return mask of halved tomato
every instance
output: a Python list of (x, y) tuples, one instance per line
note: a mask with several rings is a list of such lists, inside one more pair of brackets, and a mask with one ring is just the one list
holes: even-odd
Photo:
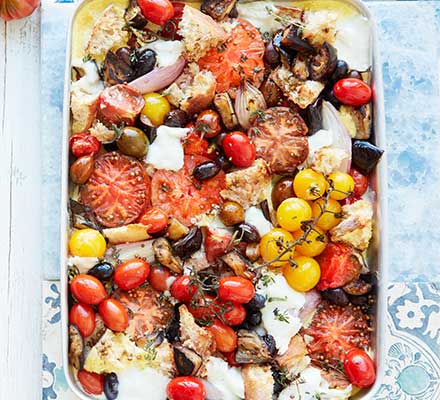
[(265, 49), (264, 42), (260, 33), (253, 25), (246, 21), (237, 19), (237, 23), (232, 30), (228, 39), (224, 44), (213, 48), (202, 58), (198, 62), (202, 69), (206, 69), (212, 72), (216, 79), (217, 83), (216, 92), (223, 92), (239, 86), (242, 79), (247, 79), (256, 86), (259, 87), (262, 82), (264, 73), (264, 66), (263, 57)]
[(152, 177), (151, 195), (152, 205), (160, 209), (169, 215), (173, 216), (183, 223), (190, 224), (193, 218), (210, 210), (221, 202), (220, 191), (225, 188), (225, 175), (222, 170), (214, 177), (208, 180), (201, 182), (192, 179), (192, 173), (195, 167), (200, 164), (210, 160), (202, 156), (193, 155), (191, 156), (185, 156), (185, 164), (183, 168), (176, 172), (165, 170), (158, 170)]
[(149, 200), (149, 195), (150, 181), (139, 161), (133, 158), (113, 152), (103, 154), (96, 159), (93, 173), (86, 184), (81, 188), (81, 198), (84, 205), (89, 208), (101, 225), (108, 227), (114, 227), (128, 224), (136, 220), (144, 210)]
[(205, 241), (204, 243), (207, 261), (210, 263), (216, 262), (217, 258), (225, 254), (228, 246), (230, 244), (232, 235), (220, 232), (210, 227), (207, 227), (205, 235)]
[[(209, 153), (209, 145), (207, 141), (199, 136), (199, 135), (193, 131), (195, 130), (191, 130), (189, 134), (183, 139), (183, 147), (185, 155), (198, 155), (208, 157)], [(189, 129), (193, 129), (191, 126)]]

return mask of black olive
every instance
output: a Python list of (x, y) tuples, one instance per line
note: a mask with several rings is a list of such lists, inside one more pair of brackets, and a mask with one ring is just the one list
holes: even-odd
[(164, 121), (164, 125), (171, 127), (176, 127), (183, 128), (188, 122), (188, 117), (184, 110), (177, 109), (169, 112), (166, 116)]
[(274, 36), (273, 41), (273, 45), (276, 50), (280, 55), (280, 57), (283, 63), (287, 61), (287, 64), (291, 65), (295, 57), (296, 51), (294, 50), (285, 49), (287, 48), (281, 46), (281, 42), (283, 37), (282, 31), (280, 31)]
[(150, 72), (154, 69), (156, 62), (156, 54), (153, 50), (149, 49), (145, 49), (141, 50), (136, 50), (132, 59), (132, 65), (134, 69), (135, 77), (137, 78), (142, 76)]
[(280, 62), (280, 56), (276, 49), (275, 49), (274, 45), (272, 41), (270, 41), (267, 45), (265, 49), (264, 57), (264, 61), (270, 66), (272, 67), (276, 67)]
[(181, 304), (182, 303), (179, 303), (174, 306), (174, 313), (165, 331), (165, 335), (167, 339), (171, 344), (180, 340), (180, 317), (179, 308)]
[(105, 143), (103, 146), (106, 151), (109, 152), (118, 151), (118, 146), (117, 148), (116, 140), (114, 141), (109, 143)]
[(202, 181), (212, 178), (217, 175), (220, 171), (221, 170), (221, 166), (215, 162), (213, 161), (207, 161), (202, 163), (195, 167), (193, 171), (193, 175), (197, 180)]
[(237, 226), (238, 234), (237, 238), (241, 238), (242, 241), (248, 243), (253, 243), (258, 242), (260, 241), (260, 237), (259, 233), (255, 227), (255, 226), (246, 223), (242, 223)]
[(277, 352), (275, 339), (274, 338), (272, 335), (268, 334), (267, 334), (262, 337), (262, 338), (266, 345), (269, 352), (272, 357), (275, 356), (276, 352)]
[(150, 144), (154, 141), (157, 136), (157, 127), (153, 126), (152, 122), (143, 114), (141, 114), (136, 123), (136, 126), (140, 129), (146, 134)]
[(352, 160), (354, 167), (360, 171), (363, 175), (369, 175), (376, 166), (385, 151), (381, 149), (366, 141), (357, 140), (352, 143)]
[(322, 101), (321, 99), (317, 99), (315, 102), (306, 109), (306, 117), (307, 125), (309, 129), (308, 134), (312, 135), (321, 129), (322, 129), (322, 115), (321, 111)]
[(335, 96), (332, 88), (327, 88), (323, 91), (322, 95), (323, 99), (329, 101), (335, 108), (339, 109), (341, 105), (341, 104), (337, 98)]
[(265, 296), (261, 295), (263, 294), (256, 293), (254, 296), (245, 306), (247, 310), (259, 310), (263, 308), (264, 308), (266, 300)]
[(285, 387), (285, 383), (282, 382), (283, 378), (278, 366), (272, 366), (272, 375), (274, 380), (273, 393), (276, 395), (280, 393)]
[(340, 288), (337, 288), (333, 289), (329, 289), (321, 292), (323, 298), (329, 302), (336, 305), (343, 306), (347, 305), (349, 303), (349, 299), (346, 293)]
[(359, 71), (355, 70), (350, 70), (347, 75), (346, 77), (348, 78), (352, 78), (361, 80), (361, 81), (363, 80), (362, 75)]
[(197, 227), (193, 227), (186, 236), (174, 243), (172, 247), (175, 254), (183, 259), (189, 258), (191, 255), (200, 249), (202, 243), (203, 237), (201, 230)]
[(119, 382), (116, 373), (112, 372), (112, 373), (108, 374), (105, 376), (104, 387), (104, 392), (107, 400), (113, 400), (117, 399), (119, 391), (118, 389), (119, 387)]
[(93, 276), (100, 280), (101, 281), (107, 281), (111, 279), (113, 275), (114, 272), (114, 268), (110, 263), (106, 262), (102, 262), (97, 264), (90, 269), (89, 268), (88, 274)]
[(264, 216), (267, 221), (272, 222), (271, 219), (269, 206), (267, 198), (261, 202), (260, 203), (260, 208)]
[(364, 295), (360, 296), (350, 296), (350, 302), (354, 305), (359, 306), (368, 304), (368, 297)]
[(127, 64), (130, 65), (131, 63), (131, 52), (130, 48), (126, 47), (122, 47), (118, 49), (115, 54)]
[(348, 64), (343, 60), (338, 60), (336, 66), (336, 67), (330, 79), (330, 81), (334, 83), (346, 77), (349, 69)]
[(216, 157), (215, 161), (219, 166), (220, 164), (221, 169), (226, 172), (230, 170), (232, 168), (232, 164), (231, 163), (228, 159), (223, 153), (218, 153), (220, 154)]
[(317, 81), (324, 80), (331, 76), (336, 69), (337, 61), (337, 52), (335, 48), (326, 42), (321, 46), (318, 52), (311, 60), (309, 66), (309, 72), (312, 79)]
[(257, 310), (252, 310), (254, 311), (250, 311), (247, 313), (246, 320), (247, 324), (252, 327), (256, 327), (261, 324), (262, 319), (262, 315), (261, 311)]

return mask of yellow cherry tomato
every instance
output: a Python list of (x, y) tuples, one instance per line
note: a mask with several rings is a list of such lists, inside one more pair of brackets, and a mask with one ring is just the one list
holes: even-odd
[[(314, 257), (322, 253), (326, 247), (328, 242), (328, 238), (324, 231), (317, 227), (316, 227), (308, 233), (303, 242), (295, 247), (296, 251), (302, 255), (310, 257)], [(293, 233), (294, 239), (297, 240), (305, 235), (304, 231), (300, 230)]]
[(321, 273), (319, 264), (313, 258), (302, 256), (297, 256), (299, 257), (294, 257), (293, 261), (298, 265), (294, 266), (288, 265), (283, 268), (283, 274), (287, 282), (291, 288), (295, 290), (300, 292), (304, 292), (308, 291), (312, 289), (316, 286), (319, 281)]
[(169, 102), (165, 97), (160, 94), (156, 93), (148, 93), (143, 96), (145, 100), (145, 104), (142, 113), (144, 115), (156, 126), (162, 125), (168, 112), (170, 112), (171, 108)]
[(277, 220), (280, 226), (285, 229), (291, 232), (295, 231), (301, 228), (302, 222), (310, 219), (312, 215), (312, 211), (310, 206), (305, 200), (297, 198), (290, 198), (283, 201), (278, 208), (277, 213)]
[(74, 232), (71, 237), (69, 244), (70, 252), (73, 256), (86, 257), (103, 257), (106, 250), (106, 242), (103, 236), (99, 231), (92, 229), (82, 229)]
[(341, 172), (336, 172), (329, 175), (328, 178), (329, 182), (333, 185), (333, 190), (330, 194), (330, 198), (337, 200), (342, 200), (350, 196), (354, 189), (355, 183), (353, 179), (349, 174)]
[(324, 176), (316, 172), (309, 168), (308, 168), (301, 171), (295, 176), (294, 181), (294, 189), (296, 196), (302, 199), (307, 200), (315, 200), (323, 196), (328, 188), (328, 183)]
[(271, 262), (271, 261), (275, 259), (288, 248), (291, 243), (293, 243), (294, 239), (291, 233), (283, 229), (274, 228), (270, 231), (261, 238), (260, 245), (260, 250), (261, 256), (265, 262), (270, 262), (272, 267), (282, 267), (288, 265), (288, 261), (293, 258), (294, 253), (294, 249), (291, 249), (281, 256), (279, 260), (275, 262)]
[(312, 216), (314, 219), (321, 215), (318, 220), (317, 226), (325, 231), (330, 230), (341, 222), (342, 212), (342, 208), (339, 202), (335, 200), (330, 198), (325, 205), (324, 199), (319, 199), (314, 202), (312, 206)]

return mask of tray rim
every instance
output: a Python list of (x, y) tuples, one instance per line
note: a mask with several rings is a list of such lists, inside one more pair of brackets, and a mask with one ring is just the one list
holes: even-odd
[[(67, 210), (68, 198), (68, 177), (69, 153), (68, 140), (70, 133), (70, 106), (72, 31), (74, 21), (77, 14), (84, 4), (93, 0), (79, 0), (69, 19), (65, 63), (63, 113), (62, 156), (60, 220), (60, 264), (61, 298), (62, 359), (64, 374), (69, 388), (80, 400), (89, 400), (96, 399), (96, 396), (89, 396), (83, 392), (73, 380), (70, 371), (68, 356), (68, 290), (67, 277), (68, 239), (69, 219)], [(377, 270), (378, 278), (377, 303), (375, 325), (375, 348), (376, 380), (374, 386), (350, 398), (354, 400), (367, 400), (372, 399), (379, 389), (384, 379), (386, 355), (387, 291), (388, 275), (388, 235), (387, 218), (388, 212), (387, 179), (387, 151), (385, 151), (375, 171), (374, 178), (376, 185), (375, 218), (374, 222), (376, 232), (380, 230), (380, 239), (377, 246), (378, 262)], [(370, 23), (372, 46), (372, 82), (374, 110), (373, 110), (375, 142), (380, 148), (386, 149), (385, 120), (383, 80), (376, 21), (371, 12), (362, 0), (335, 0), (355, 7)], [(308, 0), (296, 0), (297, 4)], [(187, 3), (193, 3), (197, 1), (191, 0)], [(111, 0), (107, 1), (111, 4)]]

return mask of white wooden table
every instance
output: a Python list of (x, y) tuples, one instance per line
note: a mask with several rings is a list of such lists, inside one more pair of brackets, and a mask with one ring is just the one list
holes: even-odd
[(41, 399), (41, 272), (40, 247), (45, 238), (40, 231), (40, 162), (39, 61), (40, 16), (37, 11), (31, 18), (7, 23), (0, 19), (0, 311), (0, 400), (26, 400)]

